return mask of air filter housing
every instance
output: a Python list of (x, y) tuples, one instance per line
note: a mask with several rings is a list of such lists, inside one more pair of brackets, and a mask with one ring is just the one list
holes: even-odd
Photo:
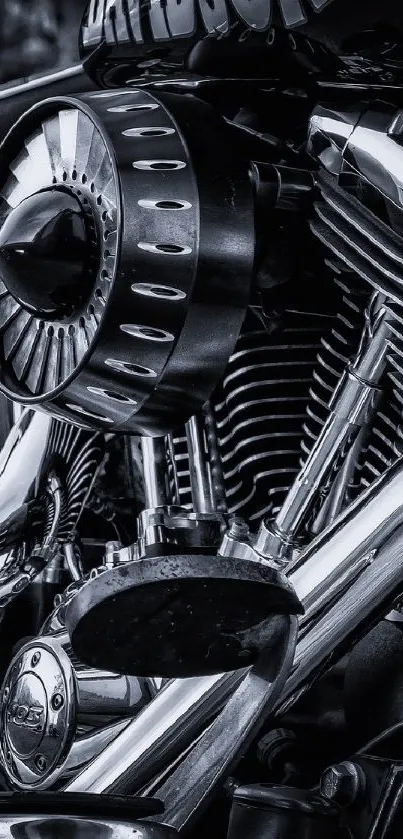
[(155, 95), (144, 89), (106, 91), (46, 100), (26, 113), (9, 133), (0, 150), (0, 389), (14, 400), (38, 406), (76, 424), (131, 433), (162, 434), (173, 429), (202, 406), (221, 377), (237, 338), (247, 306), (254, 259), (254, 207), (247, 162), (235, 148), (225, 123), (208, 106), (192, 96)]

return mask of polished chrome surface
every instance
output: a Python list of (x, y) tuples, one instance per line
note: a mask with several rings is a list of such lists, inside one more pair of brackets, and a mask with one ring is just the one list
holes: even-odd
[[(322, 533), (289, 565), (287, 573), (306, 610), (301, 622), (306, 623), (316, 614), (333, 602), (362, 571), (368, 565), (376, 561), (377, 553), (384, 543), (403, 522), (403, 461), (399, 460), (365, 491)], [(361, 606), (357, 602), (357, 610)]]
[(5, 678), (2, 690), (2, 718), (1, 745), (2, 759), (7, 775), (12, 782), (25, 788), (42, 787), (44, 777), (48, 785), (58, 778), (58, 768), (65, 758), (74, 734), (75, 698), (73, 673), (67, 655), (60, 651), (57, 657), (44, 643), (33, 643), (24, 648), (12, 662)]
[(169, 490), (167, 482), (167, 470), (166, 441), (165, 437), (157, 437), (155, 438), (142, 436), (141, 439), (141, 446), (143, 461), (143, 471), (144, 483), (145, 505), (145, 509), (159, 507), (169, 503)]
[(190, 511), (183, 507), (167, 505), (163, 507), (143, 510), (138, 517), (138, 539), (134, 545), (115, 551), (114, 565), (134, 559), (138, 559), (150, 554), (150, 550), (156, 546), (167, 545), (176, 545), (179, 552), (186, 552), (190, 549), (198, 547), (217, 547), (220, 543), (225, 523), (223, 514), (217, 513), (198, 513)]
[(83, 568), (80, 555), (78, 550), (72, 542), (69, 542), (63, 545), (63, 551), (67, 567), (73, 580), (78, 581), (82, 578), (83, 574)]
[(343, 157), (343, 171), (355, 170), (385, 196), (402, 208), (403, 201), (402, 149), (401, 142), (403, 134), (402, 112), (385, 103), (379, 103), (366, 110), (356, 126), (347, 143)]
[(42, 470), (46, 456), (52, 419), (44, 414), (25, 409), (11, 430), (0, 454), (0, 525), (19, 510), (23, 505), (35, 497), (37, 487), (42, 475)]
[[(48, 789), (75, 774), (99, 753), (127, 724), (129, 719), (145, 706), (155, 691), (146, 680), (95, 670), (87, 667), (74, 657), (66, 633), (62, 631), (51, 636), (40, 636), (24, 646), (13, 660), (4, 679), (1, 696), (2, 717), (0, 738), (2, 761), (7, 776), (14, 786), (27, 790), (41, 790)], [(94, 727), (94, 720), (98, 717), (99, 725)]]
[(118, 793), (140, 789), (162, 767), (168, 764), (189, 745), (223, 705), (228, 697), (243, 678), (245, 671), (204, 677), (171, 680), (121, 733), (87, 768), (65, 787), (65, 791), (101, 793), (105, 792)]
[[(75, 99), (76, 108), (68, 97), (47, 107), (35, 126), (30, 122), (23, 141), (22, 133), (11, 145), (8, 175), (4, 175), (0, 195), (0, 211), (3, 235), (0, 258), (3, 268), (0, 286), (0, 330), (5, 359), (9, 365), (10, 378), (6, 389), (21, 386), (21, 401), (52, 392), (79, 368), (100, 328), (104, 310), (101, 300), (108, 301), (116, 259), (116, 227), (120, 213), (114, 164), (100, 129)], [(66, 247), (73, 257), (70, 271), (67, 267)], [(72, 411), (80, 413), (81, 406), (72, 401)], [(9, 139), (9, 134), (2, 148), (3, 158)], [(94, 189), (102, 193), (100, 202)], [(108, 247), (100, 246), (108, 238)], [(58, 273), (59, 283), (53, 284)]]
[(32, 91), (54, 84), (61, 81), (79, 76), (84, 73), (82, 64), (78, 64), (70, 67), (47, 74), (42, 74), (24, 81), (17, 81), (14, 83), (9, 81), (5, 84), (0, 86), (0, 101), (10, 98)]
[[(401, 561), (403, 546), (403, 460), (384, 475), (322, 535), (290, 566), (289, 577), (306, 609), (301, 626), (292, 670), (272, 710), (287, 708), (309, 684), (326, 661), (364, 634), (369, 620), (378, 614), (384, 605), (385, 611), (403, 585), (403, 567)], [(204, 808), (212, 780), (222, 779), (230, 770), (230, 759), (236, 738), (227, 736), (233, 729), (234, 714), (227, 718), (227, 713), (235, 694), (217, 720), (159, 791), (165, 805), (164, 822), (182, 830)], [(250, 701), (250, 694), (245, 693), (243, 711), (252, 729), (260, 714)], [(216, 724), (216, 735), (210, 755), (211, 732)], [(238, 747), (247, 740), (243, 731)], [(237, 693), (242, 696), (242, 684)]]
[(0, 831), (1, 839), (12, 837), (16, 839), (56, 839), (63, 836), (73, 839), (117, 839), (167, 839), (174, 838), (174, 834), (161, 827), (145, 824), (141, 821), (128, 821), (86, 816), (68, 816), (49, 814), (41, 815), (36, 812), (22, 815), (12, 813), (1, 816)]
[(225, 777), (244, 753), (263, 724), (272, 712), (280, 696), (286, 680), (292, 668), (297, 634), (297, 619), (279, 615), (275, 622), (271, 642), (261, 655), (256, 665), (252, 667), (223, 710), (194, 748), (158, 791), (158, 796), (166, 806), (161, 821), (180, 831), (188, 829), (206, 807)]
[[(375, 622), (401, 592), (403, 584), (403, 570), (402, 563), (403, 543), (402, 514), (401, 510), (399, 527), (393, 532), (393, 526), (385, 528), (383, 540), (373, 540), (381, 546), (367, 551), (363, 540), (361, 558), (355, 553), (355, 565), (350, 567), (350, 574), (346, 572), (343, 585), (343, 564), (341, 564), (338, 585), (329, 586), (329, 597), (321, 596), (321, 586), (317, 587), (317, 605), (312, 604), (309, 610), (311, 621), (301, 630), (296, 650), (293, 670), (284, 689), (282, 700), (278, 705), (279, 712), (289, 707), (326, 663), (328, 665), (347, 649), (351, 648), (358, 639), (366, 634), (368, 626)], [(318, 572), (323, 555), (319, 551), (315, 554)], [(319, 604), (326, 601), (326, 607), (321, 613)], [(296, 571), (295, 582), (303, 587)], [(403, 488), (401, 475), (399, 491)], [(342, 551), (342, 537), (338, 545)], [(389, 540), (386, 532), (393, 533)], [(311, 599), (308, 595), (306, 599), (308, 605)], [(376, 522), (374, 522), (374, 534), (376, 531)], [(350, 553), (350, 563), (354, 560)], [(395, 526), (397, 520), (392, 516)], [(386, 516), (386, 504), (383, 510)], [(386, 502), (386, 495), (381, 499)], [(332, 593), (335, 599), (331, 602)]]
[(209, 513), (214, 512), (216, 508), (208, 462), (205, 441), (205, 430), (202, 416), (193, 416), (186, 424), (186, 432), (188, 447), (190, 474), (190, 480), (194, 512), (199, 513)]
[[(383, 475), (317, 539), (289, 568), (289, 577), (305, 607), (304, 627), (297, 649), (297, 658), (302, 644), (305, 652), (299, 659), (299, 681), (294, 676), (287, 696), (302, 688), (320, 663), (333, 652), (335, 644), (366, 627), (366, 615), (379, 607), (380, 591), (391, 598), (393, 589), (403, 582), (403, 570), (396, 550), (392, 551), (390, 561), (381, 547), (403, 521), (403, 465), (401, 460)], [(107, 790), (124, 791), (145, 782), (159, 766), (193, 738), (196, 728), (201, 728), (212, 715), (211, 692), (220, 688), (220, 698), (233, 692), (235, 679), (232, 675), (180, 681), (169, 684), (99, 758), (66, 789), (101, 792)], [(332, 634), (328, 627), (326, 610), (331, 606), (334, 623)], [(365, 611), (362, 607), (362, 598), (349, 593), (360, 592), (365, 580)], [(175, 805), (173, 780), (170, 788), (173, 798), (168, 803), (173, 812)], [(194, 725), (195, 699), (197, 703), (197, 726)], [(194, 776), (195, 798), (200, 791)], [(338, 612), (338, 604), (347, 605)], [(251, 726), (254, 714), (251, 709)], [(226, 760), (223, 748), (222, 761)]]
[[(40, 545), (36, 546), (28, 553), (25, 544), (20, 548), (10, 552), (7, 556), (3, 556), (3, 561), (0, 568), (0, 607), (6, 606), (22, 592), (40, 573), (45, 571), (48, 565), (55, 556), (57, 549), (57, 543), (56, 539), (59, 528), (62, 510), (62, 493), (61, 484), (55, 473), (50, 473), (47, 478), (45, 493), (45, 498), (50, 504), (51, 515), (50, 526)], [(17, 515), (16, 519), (9, 517), (3, 528), (7, 524), (15, 539), (21, 544), (24, 538), (25, 523)]]
[(324, 168), (333, 174), (339, 174), (342, 163), (344, 150), (362, 113), (362, 109), (355, 105), (348, 109), (333, 108), (327, 105), (317, 105), (310, 119), (308, 139), (308, 152), (319, 159)]
[(292, 558), (295, 538), (299, 529), (334, 465), (352, 444), (376, 406), (379, 393), (379, 381), (385, 369), (389, 347), (388, 342), (391, 332), (392, 317), (385, 307), (383, 298), (374, 293), (366, 317), (366, 325), (355, 361), (347, 368), (330, 402), (331, 412), (305, 463), (293, 483), (275, 520), (262, 523), (255, 545), (256, 551), (262, 555), (286, 561)]

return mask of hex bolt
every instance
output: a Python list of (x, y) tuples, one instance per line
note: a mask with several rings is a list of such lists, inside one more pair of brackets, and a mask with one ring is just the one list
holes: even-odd
[(34, 667), (39, 663), (41, 657), (41, 653), (38, 651), (34, 653), (31, 660), (31, 666)]
[(247, 524), (243, 519), (237, 517), (232, 519), (228, 535), (235, 539), (246, 539), (249, 535), (249, 528)]
[(342, 807), (349, 807), (355, 802), (358, 796), (363, 790), (365, 786), (365, 776), (361, 768), (357, 765), (350, 761), (345, 761), (327, 768), (322, 775), (320, 782), (320, 790), (322, 797), (329, 801)]
[(291, 730), (279, 728), (271, 731), (262, 737), (257, 746), (257, 756), (260, 763), (271, 771), (275, 768), (276, 763), (284, 761), (295, 750), (297, 743), (297, 739), (295, 733)]
[(41, 772), (45, 772), (47, 764), (45, 756), (42, 754), (37, 754), (35, 757), (35, 765), (37, 769)]
[(64, 703), (64, 698), (61, 693), (58, 693), (54, 694), (51, 700), (51, 706), (53, 710), (57, 711), (61, 709)]

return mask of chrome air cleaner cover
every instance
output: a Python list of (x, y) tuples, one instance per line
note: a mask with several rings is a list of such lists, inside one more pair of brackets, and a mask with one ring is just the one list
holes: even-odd
[(191, 96), (157, 95), (139, 89), (99, 92), (47, 100), (27, 112), (8, 134), (0, 153), (0, 388), (15, 401), (36, 405), (80, 425), (159, 435), (176, 426), (204, 404), (221, 376), (235, 344), (247, 307), (254, 255), (254, 212), (247, 163), (233, 146), (226, 124), (204, 103)]

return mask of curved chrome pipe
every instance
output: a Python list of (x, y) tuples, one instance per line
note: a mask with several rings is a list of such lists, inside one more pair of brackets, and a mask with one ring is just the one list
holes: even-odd
[[(346, 589), (364, 570), (368, 566), (379, 561), (378, 552), (386, 541), (403, 522), (403, 460), (399, 459), (365, 491), (318, 537), (288, 566), (287, 574), (304, 606), (305, 611), (300, 623), (305, 625), (316, 615), (333, 603), (334, 599), (342, 596)], [(361, 604), (357, 603), (358, 613)]]
[(195, 738), (205, 726), (207, 721), (213, 718), (243, 678), (245, 670), (234, 673), (195, 678), (171, 680), (157, 695), (99, 756), (79, 775), (64, 788), (68, 792), (119, 793), (139, 789), (157, 773), (158, 769), (174, 760)]
[(16, 515), (23, 505), (33, 499), (42, 476), (42, 469), (47, 456), (50, 429), (53, 419), (48, 415), (25, 409), (11, 430), (0, 454), (0, 531), (5, 523), (11, 517)]
[[(391, 543), (386, 542), (403, 523), (403, 461), (399, 461), (384, 474), (319, 537), (312, 544), (289, 569), (289, 576), (307, 609), (297, 645), (295, 667), (276, 703), (277, 707), (290, 704), (315, 675), (317, 669), (343, 644), (350, 644), (367, 629), (368, 623), (383, 607), (385, 611), (403, 584), (403, 534), (400, 529)], [(196, 731), (206, 725), (236, 687), (236, 679), (243, 681), (245, 672), (198, 679), (172, 681), (98, 758), (65, 789), (78, 792), (136, 791), (163, 765), (195, 739)], [(206, 795), (206, 773), (201, 773), (199, 761), (206, 747), (207, 732), (157, 793), (166, 803), (170, 816), (178, 828), (178, 818), (186, 825)], [(221, 733), (215, 737), (215, 766), (217, 777), (225, 771), (230, 737), (235, 737), (224, 711), (218, 718), (221, 722)], [(250, 715), (249, 724), (254, 727), (256, 710), (244, 696), (244, 713)], [(185, 789), (188, 794), (188, 805), (184, 793)]]
[[(289, 570), (289, 576), (306, 608), (301, 627), (292, 671), (275, 704), (277, 710), (289, 707), (309, 684), (322, 666), (365, 633), (369, 624), (387, 610), (394, 598), (402, 591), (403, 579), (403, 460), (400, 460), (377, 481), (304, 552)], [(210, 790), (212, 769), (215, 781), (224, 779), (228, 764), (228, 756), (237, 747), (233, 740), (239, 739), (238, 747), (245, 742), (244, 728), (238, 725), (236, 737), (228, 710), (238, 694), (244, 701), (243, 712), (251, 729), (256, 725), (258, 714), (242, 684), (213, 725), (158, 791), (158, 796), (165, 804), (163, 822), (180, 831), (191, 826), (195, 817), (204, 807)], [(207, 764), (204, 758), (209, 749), (214, 729), (214, 759)]]

